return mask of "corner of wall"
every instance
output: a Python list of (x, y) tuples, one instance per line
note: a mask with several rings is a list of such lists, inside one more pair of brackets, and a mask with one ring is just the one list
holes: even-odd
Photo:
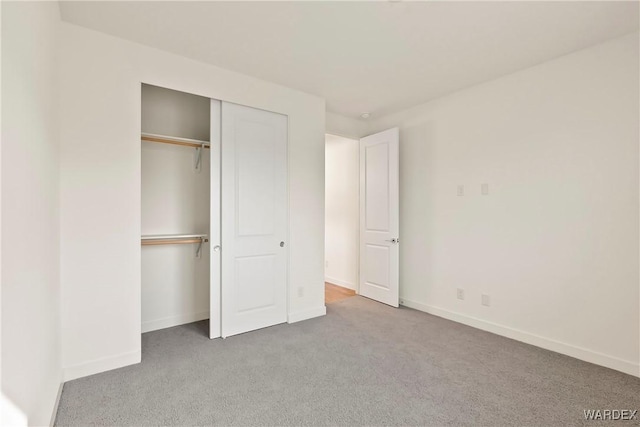
[(323, 306), (294, 312), (290, 312), (288, 315), (287, 323), (294, 323), (309, 319), (326, 315), (326, 305), (321, 305)]
[(337, 114), (336, 113), (326, 112), (326, 133), (339, 136), (350, 138), (358, 139), (368, 134), (368, 123), (361, 120), (355, 119)]

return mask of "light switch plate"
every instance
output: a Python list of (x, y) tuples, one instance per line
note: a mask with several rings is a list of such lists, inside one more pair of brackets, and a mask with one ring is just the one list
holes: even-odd
[(485, 294), (482, 294), (481, 297), (481, 302), (483, 306), (490, 306), (490, 296)]

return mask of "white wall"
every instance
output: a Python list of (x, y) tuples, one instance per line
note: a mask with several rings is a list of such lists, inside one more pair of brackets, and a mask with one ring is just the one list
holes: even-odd
[(56, 122), (55, 87), (56, 36), (59, 14), (57, 2), (2, 2), (2, 9), (2, 197), (2, 275), (2, 425), (16, 425), (26, 421), (31, 425), (49, 425), (61, 380), (60, 338), (60, 316), (58, 180), (58, 142)]
[[(410, 110), (377, 120), (372, 130), (401, 126), (401, 294), (404, 304), (636, 375), (639, 375), (639, 269), (638, 230), (639, 175), (638, 34), (632, 34), (454, 94)], [(491, 295), (491, 307), (480, 305), (481, 293)], [(456, 288), (465, 289), (465, 301), (456, 300)], [(489, 195), (481, 196), (479, 186), (489, 183)], [(457, 196), (457, 185), (464, 185), (464, 197)]]
[(359, 141), (352, 139), (327, 134), (326, 139), (325, 172), (325, 281), (356, 290), (358, 281), (359, 198)]
[[(167, 144), (142, 142), (141, 193), (141, 235), (166, 234), (209, 234), (210, 196), (210, 149), (203, 150), (200, 169), (195, 171), (196, 149)], [(199, 257), (195, 256), (197, 244), (178, 245), (144, 246), (141, 253), (142, 271), (142, 332), (150, 331), (209, 318), (209, 292), (210, 282), (209, 243), (204, 243)], [(210, 128), (210, 99), (147, 85), (142, 86), (142, 132), (204, 140), (209, 140)]]
[(289, 320), (293, 321), (324, 314), (323, 264), (324, 218), (324, 153), (325, 105), (322, 99), (222, 69), (62, 22), (60, 27), (61, 47), (60, 67), (61, 129), (61, 254), (63, 357), (66, 380), (140, 361), (141, 279), (140, 138), (140, 86), (142, 82), (289, 115), (290, 264), (289, 269)]

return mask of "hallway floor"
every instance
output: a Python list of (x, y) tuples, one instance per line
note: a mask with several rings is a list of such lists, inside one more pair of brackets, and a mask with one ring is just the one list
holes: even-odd
[(325, 282), (325, 303), (328, 304), (336, 302), (356, 295), (355, 291), (347, 288), (336, 285), (331, 283)]

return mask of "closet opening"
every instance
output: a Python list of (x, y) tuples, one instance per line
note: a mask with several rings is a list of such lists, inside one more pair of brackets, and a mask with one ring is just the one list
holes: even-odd
[(325, 303), (329, 304), (339, 302), (358, 294), (359, 271), (359, 140), (328, 134), (325, 140)]
[[(141, 233), (141, 277), (142, 333), (210, 319), (210, 185), (211, 99), (142, 83), (141, 94)], [(196, 329), (208, 337), (209, 322), (201, 322)]]
[(288, 116), (281, 114), (150, 85), (142, 84), (141, 166), (142, 324), (142, 333), (195, 322), (204, 321), (198, 329), (211, 338), (228, 337), (287, 321), (288, 220)]

